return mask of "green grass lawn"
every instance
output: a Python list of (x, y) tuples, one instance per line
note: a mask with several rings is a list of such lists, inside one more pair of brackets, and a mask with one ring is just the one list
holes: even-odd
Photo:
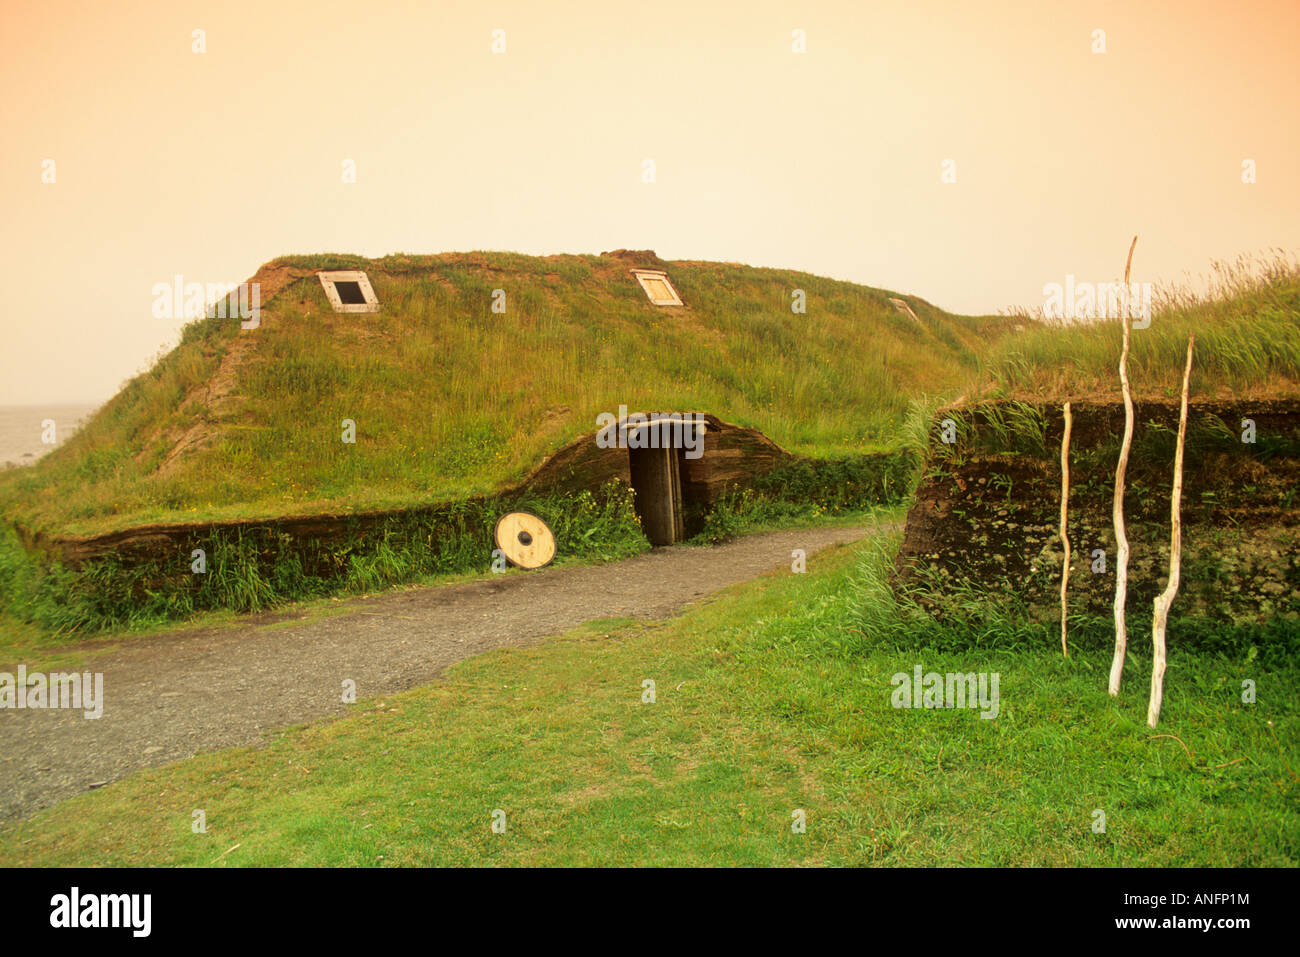
[[(597, 622), (529, 649), (495, 652), (461, 663), (432, 685), (359, 703), (352, 716), (273, 734), (264, 747), (227, 750), (147, 772), (71, 800), (0, 831), (0, 862), (9, 865), (1009, 865), (1295, 865), (1300, 858), (1300, 789), (1295, 775), (1299, 673), (1293, 656), (1199, 655), (1179, 650), (1174, 620), (1163, 723), (1156, 733), (1145, 727), (1147, 677), (1135, 661), (1118, 701), (1105, 694), (1109, 648), (1081, 646), (1063, 661), (1044, 625), (1042, 647), (916, 647), (902, 616), (897, 634), (880, 633), (878, 570), (893, 541), (836, 548), (812, 557), (803, 576), (782, 571), (737, 587), (667, 623)], [(893, 709), (891, 676), (920, 664), (925, 670), (1000, 673), (1000, 714), (990, 721), (969, 710)], [(1258, 682), (1257, 704), (1239, 700), (1243, 677)], [(193, 810), (206, 812), (207, 834), (191, 833)], [(806, 811), (807, 833), (792, 833), (794, 810)], [(1092, 832), (1095, 809), (1106, 812), (1106, 833)], [(646, 679), (656, 683), (656, 703), (641, 701)], [(505, 811), (505, 834), (490, 828), (496, 809)]]

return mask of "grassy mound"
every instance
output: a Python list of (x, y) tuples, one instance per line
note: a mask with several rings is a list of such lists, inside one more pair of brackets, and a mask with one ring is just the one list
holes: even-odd
[[(596, 414), (619, 408), (703, 411), (760, 430), (791, 452), (828, 457), (896, 447), (910, 398), (919, 392), (957, 394), (976, 380), (981, 350), (1012, 328), (1010, 318), (954, 318), (922, 300), (908, 299), (917, 319), (901, 314), (888, 300), (897, 294), (794, 272), (703, 262), (660, 263), (651, 253), (535, 258), (501, 252), (365, 260), (349, 256), (286, 257), (259, 270), (264, 293), (260, 328), (241, 332), (238, 319), (205, 319), (188, 324), (178, 347), (130, 383), (73, 438), (32, 468), (0, 477), (0, 510), (24, 526), (57, 534), (91, 535), (147, 523), (264, 518), (452, 502), (510, 487), (566, 442), (595, 428)], [(334, 314), (313, 270), (366, 269), (382, 305), (379, 314)], [(679, 309), (652, 306), (628, 271), (634, 265), (666, 268), (686, 304)], [(796, 288), (807, 294), (806, 314), (790, 309)], [(506, 313), (491, 311), (495, 289), (505, 291)], [(345, 418), (355, 422), (356, 443), (342, 442)]]

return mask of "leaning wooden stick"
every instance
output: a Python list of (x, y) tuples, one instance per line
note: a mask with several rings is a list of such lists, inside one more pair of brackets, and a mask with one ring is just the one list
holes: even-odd
[(1068, 608), (1067, 595), (1070, 566), (1071, 550), (1067, 527), (1069, 488), (1069, 448), (1072, 425), (1071, 403), (1067, 401), (1064, 405), (1064, 429), (1061, 452), (1062, 486), (1060, 520), (1060, 534), (1064, 548), (1061, 587), (1061, 640), (1063, 655), (1068, 658), (1067, 632), (1068, 628)]
[(1154, 599), (1153, 638), (1153, 665), (1148, 718), (1148, 725), (1153, 728), (1157, 726), (1161, 709), (1163, 693), (1163, 682), (1166, 666), (1166, 628), (1169, 609), (1179, 588), (1181, 552), (1181, 531), (1180, 508), (1190, 375), (1194, 344), (1194, 332), (1189, 334), (1188, 350), (1183, 382), (1171, 501), (1171, 541), (1169, 577), (1166, 589)]
[(1129, 310), (1129, 281), (1132, 258), (1137, 238), (1135, 234), (1130, 246), (1124, 274), (1125, 309), (1121, 319), (1123, 327), (1123, 341), (1119, 367), (1119, 373), (1125, 410), (1125, 425), (1116, 474), (1113, 503), (1113, 524), (1117, 544), (1116, 567), (1116, 585), (1113, 609), (1115, 624), (1115, 650), (1109, 678), (1109, 693), (1113, 698), (1119, 693), (1127, 647), (1126, 614), (1127, 581), (1130, 548), (1126, 533), (1124, 513), (1124, 501), (1126, 474), (1134, 430), (1134, 409), (1127, 369), (1131, 338)]

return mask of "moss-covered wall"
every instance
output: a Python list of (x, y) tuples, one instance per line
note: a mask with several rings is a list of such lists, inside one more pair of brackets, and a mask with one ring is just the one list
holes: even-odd
[[(1061, 487), (1060, 448), (1064, 422), (1061, 407), (1003, 401), (937, 414), (926, 462), (896, 564), (896, 585), (933, 584), (938, 595), (970, 585), (1010, 589), (1045, 617), (1058, 616), (1062, 548), (1058, 532)], [(1182, 504), (1183, 545), (1182, 584), (1173, 614), (1241, 621), (1300, 618), (1300, 500), (1300, 401), (1196, 402), (1190, 404)], [(1125, 422), (1122, 403), (1073, 402), (1069, 528), (1071, 552), (1070, 612), (1110, 615), (1114, 596), (1116, 545), (1111, 514), (1115, 472)], [(1172, 401), (1139, 402), (1124, 505), (1131, 548), (1128, 609), (1147, 608), (1166, 582), (1170, 536), (1170, 500), (1179, 407)], [(1254, 421), (1254, 442), (1243, 441), (1244, 418)], [(1105, 552), (1104, 570), (1094, 553)]]

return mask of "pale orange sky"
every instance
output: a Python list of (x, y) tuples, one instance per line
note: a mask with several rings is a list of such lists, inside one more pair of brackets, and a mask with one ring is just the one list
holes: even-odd
[[(0, 14), (0, 207), (4, 212), (0, 404), (106, 398), (173, 340), (180, 323), (151, 316), (153, 283), (241, 281), (275, 255), (324, 251), (378, 254), (490, 249), (539, 254), (653, 247), (664, 259), (713, 259), (792, 268), (916, 294), (952, 311), (978, 313), (1041, 305), (1043, 283), (1116, 278), (1131, 235), (1140, 233), (1134, 280), (1175, 281), (1208, 273), (1211, 262), (1277, 247), (1300, 251), (1300, 107), (1297, 103), (1300, 1), (1282, 2), (662, 2), (319, 2), (142, 0), (126, 3), (6, 0)], [(806, 30), (807, 54), (791, 53), (791, 30)], [(1244, 158), (1256, 160), (1258, 183), (1240, 182)], [(341, 161), (356, 160), (357, 183), (341, 183)], [(656, 161), (657, 183), (641, 183), (642, 159)], [(191, 53), (191, 32), (205, 29), (207, 53)], [(41, 183), (42, 160), (56, 161), (57, 183)], [(1091, 53), (1093, 29), (1105, 29), (1107, 53)], [(490, 52), (494, 28), (506, 30), (506, 53)], [(957, 183), (940, 182), (943, 160), (955, 160)]]

